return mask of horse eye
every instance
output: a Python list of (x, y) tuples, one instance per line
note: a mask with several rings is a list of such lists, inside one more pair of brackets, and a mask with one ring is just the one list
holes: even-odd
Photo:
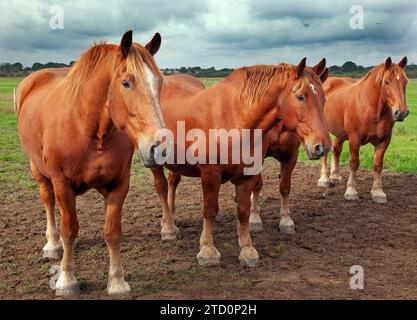
[(298, 95), (297, 98), (299, 101), (304, 102), (305, 101), (305, 97), (302, 95)]
[(125, 89), (129, 89), (130, 88), (130, 84), (129, 81), (125, 80), (123, 81), (122, 81), (121, 85), (122, 83), (122, 85)]

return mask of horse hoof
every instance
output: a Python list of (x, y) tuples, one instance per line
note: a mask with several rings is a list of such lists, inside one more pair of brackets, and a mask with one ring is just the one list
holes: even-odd
[(54, 247), (48, 244), (46, 244), (43, 248), (42, 250), (43, 254), (43, 258), (45, 258), (53, 260), (60, 260), (62, 257), (62, 249), (61, 245), (54, 246)]
[(249, 227), (250, 227), (250, 231), (253, 232), (259, 232), (263, 231), (263, 226), (262, 222), (250, 222)]
[(250, 267), (255, 267), (257, 264), (259, 260), (259, 255), (255, 248), (253, 247), (245, 247), (241, 249), (241, 252), (239, 256), (239, 260), (242, 265)]
[(55, 292), (56, 296), (65, 297), (72, 297), (79, 296), (81, 291), (77, 282), (73, 284), (64, 288), (59, 288), (57, 287)]
[(73, 273), (63, 272), (61, 272), (55, 285), (56, 295), (56, 296), (67, 297), (78, 296), (80, 293), (80, 288), (78, 283)]
[(107, 288), (108, 295), (113, 296), (126, 296), (130, 295), (131, 290), (130, 286), (127, 282), (122, 279), (112, 279), (114, 280), (109, 280)]
[(330, 181), (328, 179), (326, 180), (319, 179), (317, 185), (318, 187), (329, 188), (330, 186)]
[(387, 203), (387, 198), (386, 194), (382, 191), (378, 191), (374, 192), (371, 192), (372, 198), (372, 200), (376, 203), (383, 204)]
[(161, 232), (161, 241), (175, 241), (177, 238), (177, 233), (173, 232)]
[(351, 192), (353, 193), (345, 193), (344, 197), (346, 201), (355, 201), (359, 200), (359, 197), (357, 192), (355, 193)]
[(280, 223), (279, 229), (281, 233), (286, 234), (293, 234), (297, 233), (295, 231), (295, 226), (293, 225), (281, 225)]
[(197, 260), (199, 265), (204, 266), (215, 266), (220, 264), (221, 255), (219, 251), (213, 246), (211, 247), (207, 246), (203, 246), (197, 256)]
[(387, 201), (387, 197), (379, 196), (374, 196), (376, 197), (372, 197), (373, 202), (380, 204), (385, 204), (389, 201)]
[(343, 181), (341, 177), (333, 178), (331, 176), (330, 181), (330, 183), (333, 185), (338, 185), (343, 183)]

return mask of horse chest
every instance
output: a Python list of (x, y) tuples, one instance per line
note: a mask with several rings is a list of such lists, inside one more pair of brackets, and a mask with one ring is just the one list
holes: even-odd
[[(120, 179), (126, 172), (130, 165), (134, 149), (132, 144), (126, 139), (115, 138), (98, 145), (96, 139), (82, 140), (76, 140), (78, 143), (66, 148), (61, 148), (52, 152), (45, 151), (44, 159), (49, 168), (58, 168), (63, 173), (65, 177), (71, 180), (76, 188), (80, 187), (81, 189), (96, 188), (107, 184), (112, 181)], [(51, 158), (52, 153), (56, 156)]]
[(362, 139), (364, 144), (367, 143), (377, 144), (384, 140), (391, 134), (392, 130), (392, 124), (388, 121), (379, 121), (379, 122), (368, 127), (365, 131), (364, 139)]
[(83, 174), (85, 182), (90, 185), (97, 185), (104, 184), (121, 176), (126, 169), (131, 163), (132, 153), (127, 150), (121, 148), (118, 150), (101, 150), (91, 154), (88, 158), (88, 161), (83, 171)]

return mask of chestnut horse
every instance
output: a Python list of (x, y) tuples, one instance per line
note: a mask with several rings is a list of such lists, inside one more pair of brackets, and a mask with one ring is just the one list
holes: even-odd
[[(121, 209), (129, 188), (131, 160), (135, 147), (139, 148), (144, 164), (149, 167), (156, 165), (152, 150), (160, 143), (154, 140), (155, 131), (165, 126), (158, 99), (163, 77), (151, 56), (158, 51), (161, 40), (158, 33), (145, 47), (132, 42), (132, 30), (123, 35), (120, 46), (108, 44), (99, 44), (86, 51), (72, 69), (47, 69), (33, 73), (21, 82), (17, 90), (18, 127), (21, 143), (30, 160), (31, 171), (39, 186), (40, 197), (45, 207), (47, 217), (46, 244), (43, 249), (44, 257), (59, 258), (62, 240), (63, 252), (60, 274), (56, 284), (56, 294), (66, 296), (78, 294), (79, 288), (74, 273), (74, 244), (79, 228), (76, 209), (76, 197), (93, 187), (105, 197), (106, 217), (104, 233), (110, 256), (109, 280), (107, 289), (109, 294), (128, 294), (131, 288), (124, 280), (120, 251), (122, 233), (121, 226)], [(60, 238), (57, 229), (54, 211), (56, 199), (61, 215)]]
[[(322, 110), (322, 89), (320, 80), (316, 74), (310, 70), (306, 70), (305, 58), (296, 66), (284, 64), (276, 65), (261, 65), (241, 68), (231, 73), (228, 77), (207, 89), (197, 80), (189, 76), (181, 75), (166, 77), (161, 92), (161, 102), (168, 129), (176, 132), (177, 121), (184, 121), (187, 129), (198, 128), (203, 130), (208, 137), (210, 128), (239, 129), (262, 129), (262, 160), (267, 150), (268, 140), (263, 137), (280, 120), (291, 130), (297, 133), (305, 144), (309, 158), (318, 158), (330, 150), (331, 145)], [(254, 266), (258, 262), (259, 256), (251, 241), (249, 230), (250, 196), (258, 179), (257, 175), (244, 175), (245, 165), (241, 159), (240, 163), (212, 164), (191, 163), (179, 164), (164, 164), (168, 169), (178, 175), (171, 176), (169, 204), (168, 202), (168, 183), (162, 167), (152, 169), (158, 194), (162, 203), (163, 213), (161, 239), (174, 239), (178, 230), (174, 221), (174, 199), (173, 186), (178, 184), (173, 179), (181, 176), (200, 177), (203, 193), (203, 212), (204, 222), (200, 242), (200, 251), (197, 256), (198, 264), (203, 265), (217, 265), (220, 261), (220, 254), (214, 245), (213, 236), (214, 220), (219, 211), (218, 198), (221, 184), (229, 181), (235, 184), (240, 252), (239, 259), (243, 265)], [(229, 143), (228, 149), (229, 159), (234, 150)], [(207, 152), (202, 158), (210, 158)], [(190, 142), (186, 142), (186, 148), (190, 147)], [(220, 148), (218, 139), (216, 147)], [(176, 145), (182, 142), (175, 140)]]
[[(268, 132), (267, 137), (270, 140), (266, 157), (272, 157), (280, 162), (280, 184), (279, 188), (281, 197), (281, 203), (279, 229), (281, 233), (293, 234), (295, 231), (295, 225), (290, 215), (289, 196), (291, 189), (291, 180), (293, 171), (297, 163), (300, 144), (302, 142), (294, 132), (285, 127), (286, 126), (281, 122)], [(260, 193), (263, 186), (263, 182), (262, 175), (260, 174), (254, 190), (252, 194), (252, 205), (250, 219), (250, 231), (263, 231), (263, 226), (260, 214)], [(320, 76), (321, 82), (324, 83), (328, 76), (328, 70), (325, 66), (325, 59), (312, 69)], [(325, 100), (324, 92), (318, 96), (321, 100), (321, 105), (324, 106)]]
[(390, 144), (394, 123), (405, 119), (409, 113), (406, 102), (406, 86), (408, 81), (405, 71), (408, 59), (404, 57), (398, 64), (393, 64), (391, 58), (386, 59), (385, 63), (377, 66), (370, 70), (359, 82), (349, 78), (340, 78), (330, 77), (324, 86), (327, 99), (324, 110), (329, 130), (335, 137), (333, 144), (333, 156), (330, 179), (328, 173), (326, 156), (322, 160), (321, 176), (318, 182), (319, 186), (327, 187), (331, 184), (340, 183), (342, 179), (339, 170), (339, 161), (344, 141), (349, 140), (350, 159), (349, 164), (350, 174), (345, 195), (347, 201), (360, 199), (356, 189), (356, 172), (359, 166), (359, 150), (361, 146), (370, 143), (374, 146), (374, 180), (371, 192), (373, 201), (377, 203), (387, 203), (387, 197), (382, 188), (382, 181), (381, 176), (385, 151)]

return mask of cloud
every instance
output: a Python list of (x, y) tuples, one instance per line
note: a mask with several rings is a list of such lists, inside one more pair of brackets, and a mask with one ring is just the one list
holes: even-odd
[[(132, 28), (135, 32), (135, 40), (145, 44), (157, 30), (162, 34), (163, 42), (157, 61), (161, 67), (191, 65), (233, 67), (258, 63), (274, 63), (281, 61), (296, 63), (303, 55), (316, 60), (325, 55), (331, 63), (338, 64), (350, 59), (364, 65), (377, 64), (389, 55), (396, 57), (408, 55), (410, 61), (417, 62), (417, 47), (415, 43), (417, 32), (417, 5), (408, 1), (364, 0), (346, 1), (302, 0), (293, 1), (261, 0), (254, 1), (244, 0), (227, 1), (213, 0), (198, 1), (190, 0), (175, 1), (163, 0), (101, 0), (70, 0), (66, 1), (46, 0), (1, 0), (0, 5), (2, 16), (0, 23), (0, 61), (20, 61), (29, 66), (35, 61), (44, 62), (52, 61), (67, 62), (75, 59), (94, 41), (106, 40), (118, 43), (124, 31)], [(65, 30), (53, 30), (49, 29), (50, 5), (63, 5)], [(364, 30), (352, 30), (349, 25), (351, 17), (350, 6), (360, 4), (364, 10)]]

